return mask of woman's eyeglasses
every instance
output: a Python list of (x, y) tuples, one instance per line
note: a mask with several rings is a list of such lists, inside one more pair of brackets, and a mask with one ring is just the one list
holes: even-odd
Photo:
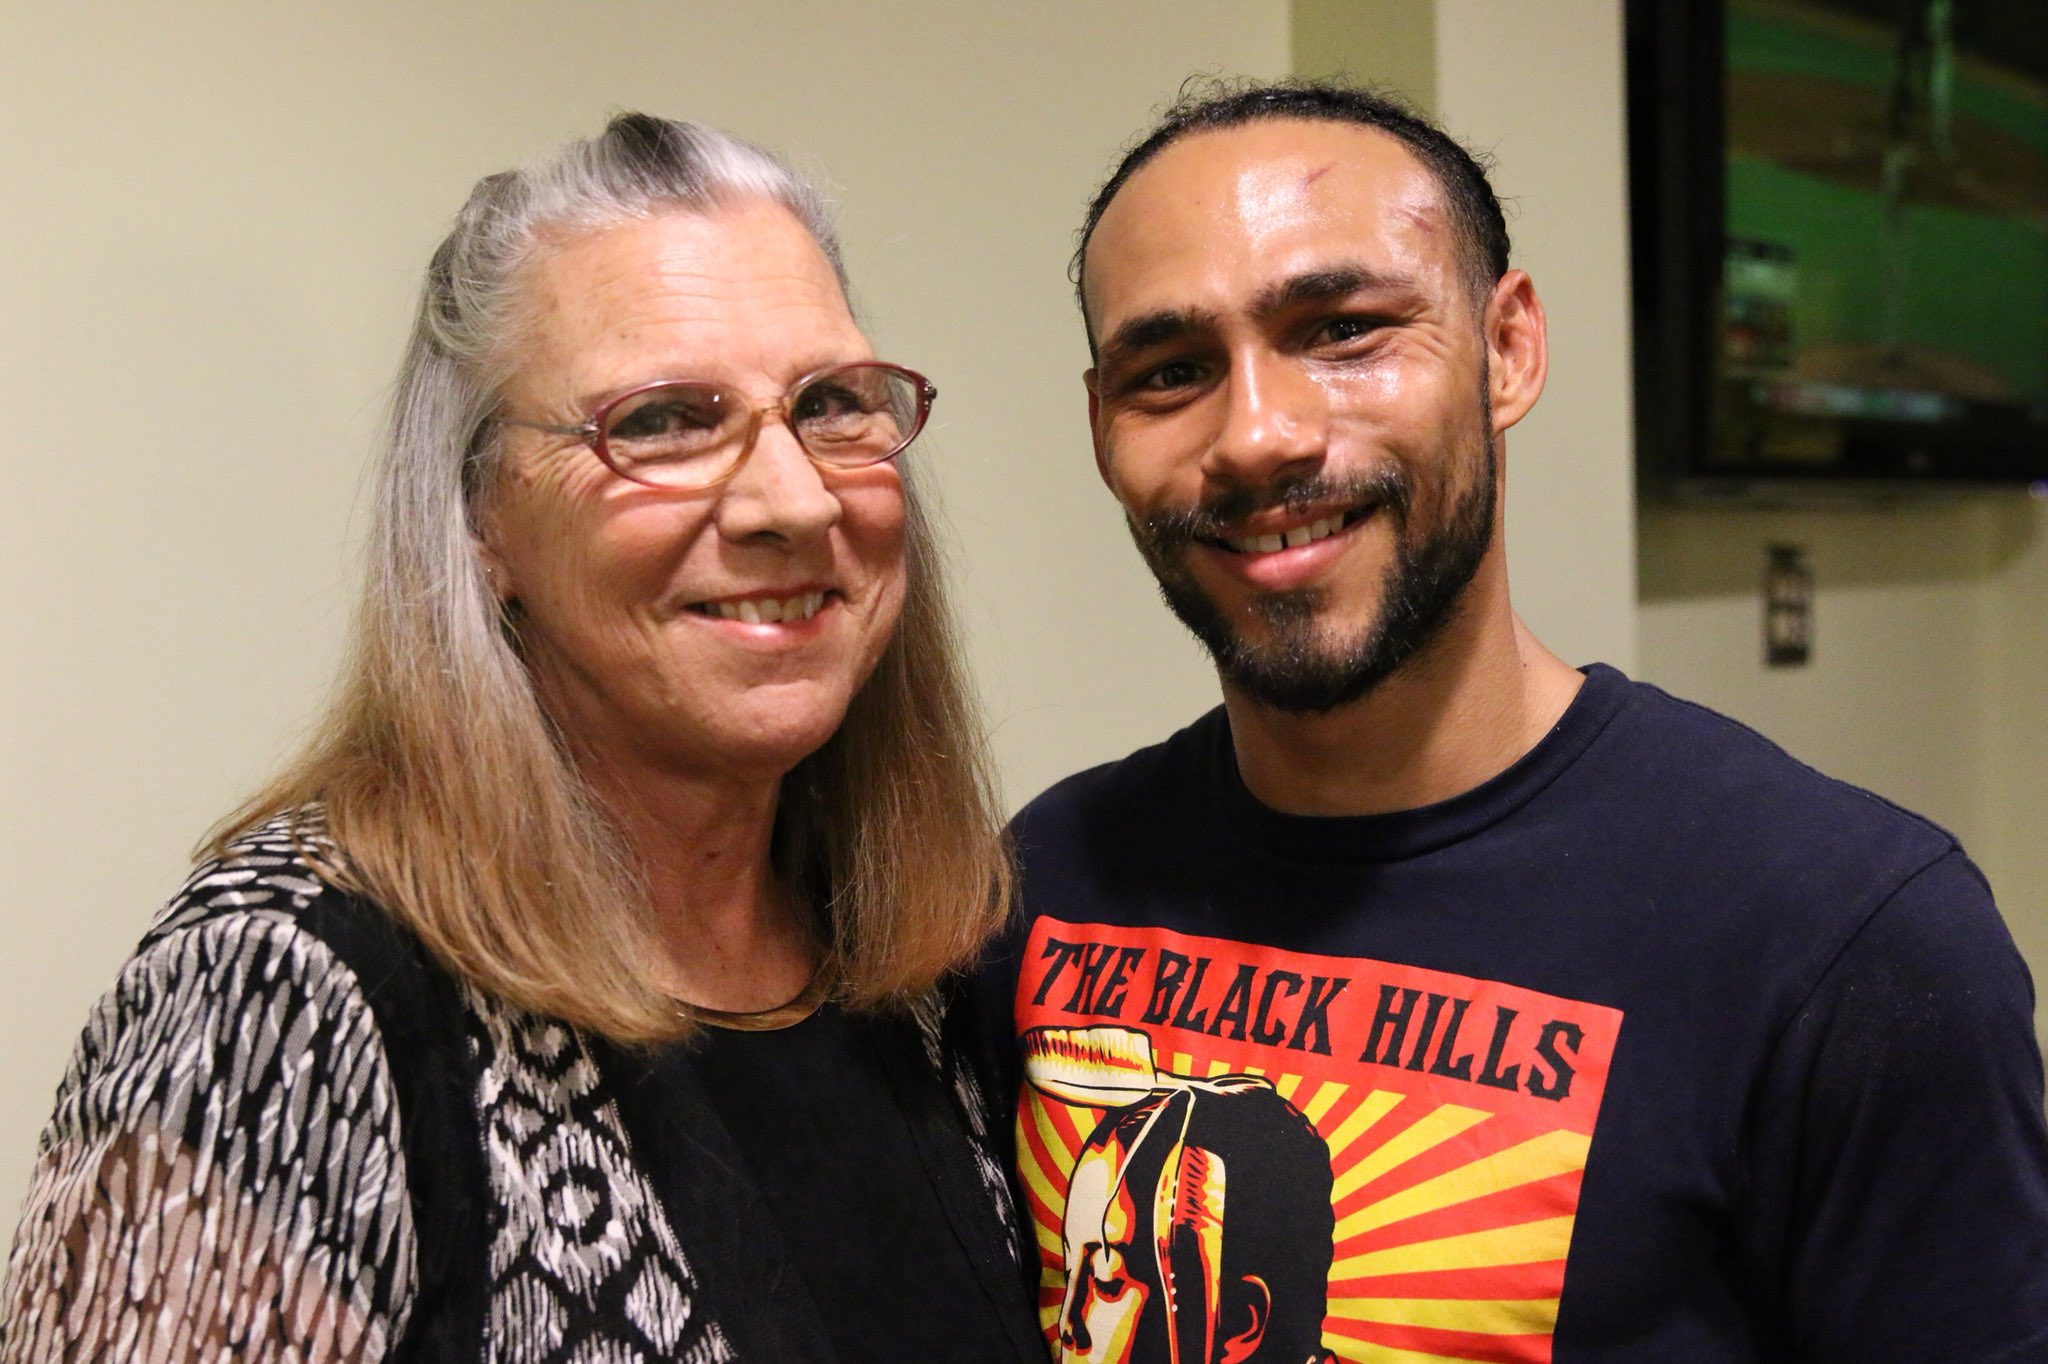
[(861, 362), (824, 368), (802, 378), (778, 401), (756, 407), (731, 387), (694, 381), (666, 380), (638, 386), (608, 399), (580, 425), (556, 425), (499, 416), (497, 423), (579, 438), (615, 473), (639, 484), (673, 490), (702, 490), (730, 480), (754, 448), (764, 419), (773, 416), (786, 423), (809, 458), (824, 469), (853, 469), (884, 462), (904, 450), (922, 430), (938, 391), (924, 376), (901, 366), (879, 362)]

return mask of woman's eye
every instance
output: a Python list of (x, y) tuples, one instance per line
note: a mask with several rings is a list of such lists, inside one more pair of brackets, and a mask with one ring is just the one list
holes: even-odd
[(694, 438), (718, 429), (724, 420), (723, 404), (714, 399), (692, 395), (660, 398), (642, 403), (626, 412), (613, 415), (608, 435), (614, 441), (633, 442)]
[(826, 420), (856, 414), (863, 414), (873, 407), (847, 388), (834, 384), (818, 383), (804, 389), (794, 406), (792, 414), (796, 420), (805, 422)]

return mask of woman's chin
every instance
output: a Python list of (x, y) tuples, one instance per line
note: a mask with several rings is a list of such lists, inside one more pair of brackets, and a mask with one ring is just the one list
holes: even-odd
[[(665, 750), (666, 766), (682, 775), (695, 771), (740, 775), (765, 782), (778, 779), (826, 744), (843, 723), (849, 697), (842, 695), (805, 695), (767, 697), (748, 694), (715, 715), (696, 714), (670, 732), (669, 743), (650, 743), (651, 736), (645, 729), (639, 733), (644, 747)], [(803, 692), (807, 688), (793, 687), (775, 690)]]

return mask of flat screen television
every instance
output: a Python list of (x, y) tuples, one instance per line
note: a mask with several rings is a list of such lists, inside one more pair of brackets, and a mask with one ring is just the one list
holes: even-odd
[(1767, 496), (1824, 488), (1889, 490), (2000, 485), (2048, 490), (2048, 3), (2043, 0), (1628, 0), (1626, 10), (1637, 426), (1642, 489), (1653, 496)]

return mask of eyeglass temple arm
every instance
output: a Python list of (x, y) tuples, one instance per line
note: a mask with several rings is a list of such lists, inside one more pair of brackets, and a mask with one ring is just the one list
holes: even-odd
[(499, 425), (509, 425), (554, 434), (576, 436), (592, 442), (597, 434), (597, 425), (593, 420), (577, 425), (550, 424), (521, 419), (502, 417), (492, 417), (487, 420)]

